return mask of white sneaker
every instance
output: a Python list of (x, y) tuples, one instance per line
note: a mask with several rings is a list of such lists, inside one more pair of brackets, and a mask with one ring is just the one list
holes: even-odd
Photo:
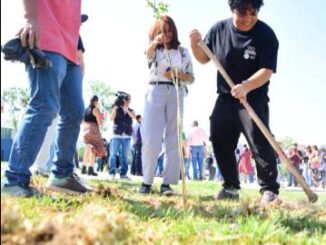
[(261, 204), (265, 205), (270, 204), (277, 200), (278, 197), (279, 196), (271, 191), (267, 190), (265, 192), (264, 190), (261, 200)]
[(109, 174), (108, 180), (115, 180), (116, 179), (115, 175), (113, 175)]

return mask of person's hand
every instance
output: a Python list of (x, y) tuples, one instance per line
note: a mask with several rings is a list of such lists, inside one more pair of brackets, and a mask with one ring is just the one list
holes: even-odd
[(168, 79), (179, 78), (180, 76), (181, 71), (180, 70), (176, 71), (174, 68), (172, 72), (173, 72), (173, 78), (171, 72), (172, 71), (168, 71), (164, 73), (164, 76), (168, 78)]
[(237, 84), (232, 88), (231, 93), (233, 97), (238, 99), (240, 100), (244, 99), (245, 100), (247, 95), (249, 91), (248, 87), (246, 83), (247, 82), (244, 82), (240, 84)]
[(164, 33), (161, 33), (157, 35), (153, 41), (154, 44), (156, 45), (163, 44), (166, 40), (166, 38)]
[(191, 31), (189, 35), (190, 41), (191, 41), (191, 45), (198, 45), (199, 41), (202, 39), (201, 34), (197, 29), (195, 29)]
[(39, 36), (39, 26), (37, 21), (34, 21), (28, 20), (24, 27), (20, 30), (18, 34), (21, 40), (21, 43), (23, 47), (27, 47), (31, 49), (38, 46)]

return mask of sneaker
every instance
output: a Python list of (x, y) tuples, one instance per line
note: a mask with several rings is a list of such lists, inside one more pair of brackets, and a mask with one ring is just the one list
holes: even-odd
[(151, 185), (149, 185), (142, 183), (142, 184), (139, 191), (140, 194), (150, 194), (151, 190)]
[(262, 195), (261, 202), (261, 204), (266, 205), (266, 204), (270, 204), (277, 200), (278, 196), (278, 195), (272, 192), (273, 191), (265, 190)]
[(216, 199), (219, 200), (231, 200), (238, 201), (239, 199), (239, 195), (237, 190), (235, 189), (228, 189), (224, 188), (217, 194)]
[(38, 190), (27, 185), (23, 186), (24, 185), (15, 185), (13, 186), (7, 185), (6, 184), (1, 187), (1, 195), (7, 195), (13, 197), (27, 197), (38, 196), (42, 195), (37, 191)]
[(122, 175), (121, 174), (120, 179), (131, 181), (131, 179), (126, 175)]
[(77, 174), (73, 173), (68, 176), (62, 178), (58, 178), (53, 175), (51, 175), (48, 181), (47, 186), (50, 190), (66, 193), (70, 194), (74, 194), (85, 193), (93, 190), (92, 189), (92, 188), (87, 185)]
[(169, 184), (162, 184), (160, 189), (160, 193), (163, 195), (170, 196), (175, 194), (173, 190), (170, 186)]
[(107, 179), (111, 180), (115, 180), (115, 175), (113, 174), (109, 174), (109, 178)]

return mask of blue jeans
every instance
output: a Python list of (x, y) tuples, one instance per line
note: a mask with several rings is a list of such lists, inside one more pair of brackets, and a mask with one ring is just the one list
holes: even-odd
[[(193, 178), (196, 179), (202, 179), (203, 177), (203, 167), (204, 151), (204, 147), (203, 145), (201, 146), (191, 146), (192, 161), (193, 171)], [(198, 165), (198, 169), (197, 167)]]
[(188, 179), (192, 179), (190, 177), (189, 171), (190, 165), (190, 159), (188, 158), (184, 158), (184, 165), (185, 171), (185, 175)]
[(65, 177), (72, 173), (74, 168), (73, 160), (76, 144), (80, 129), (80, 125), (84, 111), (84, 104), (82, 96), (82, 73), (79, 65), (73, 64), (60, 54), (51, 52), (45, 52), (47, 56), (52, 62), (52, 67), (45, 69), (33, 69), (30, 64), (25, 68), (28, 74), (30, 87), (30, 99), (25, 116), (18, 130), (13, 143), (9, 160), (8, 168), (5, 173), (6, 178), (5, 183), (8, 185), (24, 185), (29, 184), (31, 174), (29, 169), (36, 158), (42, 144), (48, 128), (51, 124), (54, 118), (59, 114), (60, 118), (58, 124), (55, 142), (55, 155), (53, 161), (52, 171), (55, 176), (60, 177)]
[[(289, 171), (288, 172), (288, 186), (292, 186), (293, 183), (293, 186), (297, 186), (298, 184), (293, 174)], [(294, 166), (297, 170), (299, 173), (299, 166), (295, 165)]]
[(111, 175), (115, 175), (116, 171), (116, 159), (120, 151), (121, 155), (119, 154), (120, 159), (121, 161), (121, 165), (120, 176), (126, 176), (128, 169), (127, 157), (128, 151), (130, 148), (130, 138), (113, 138), (112, 140), (111, 138), (110, 149), (110, 167), (109, 174)]

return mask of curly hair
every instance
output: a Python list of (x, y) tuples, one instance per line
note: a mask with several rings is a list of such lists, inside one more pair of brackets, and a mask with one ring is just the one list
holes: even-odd
[(234, 11), (236, 9), (243, 11), (244, 11), (251, 7), (259, 11), (261, 6), (264, 4), (263, 1), (264, 0), (228, 0), (228, 1), (231, 11)]

